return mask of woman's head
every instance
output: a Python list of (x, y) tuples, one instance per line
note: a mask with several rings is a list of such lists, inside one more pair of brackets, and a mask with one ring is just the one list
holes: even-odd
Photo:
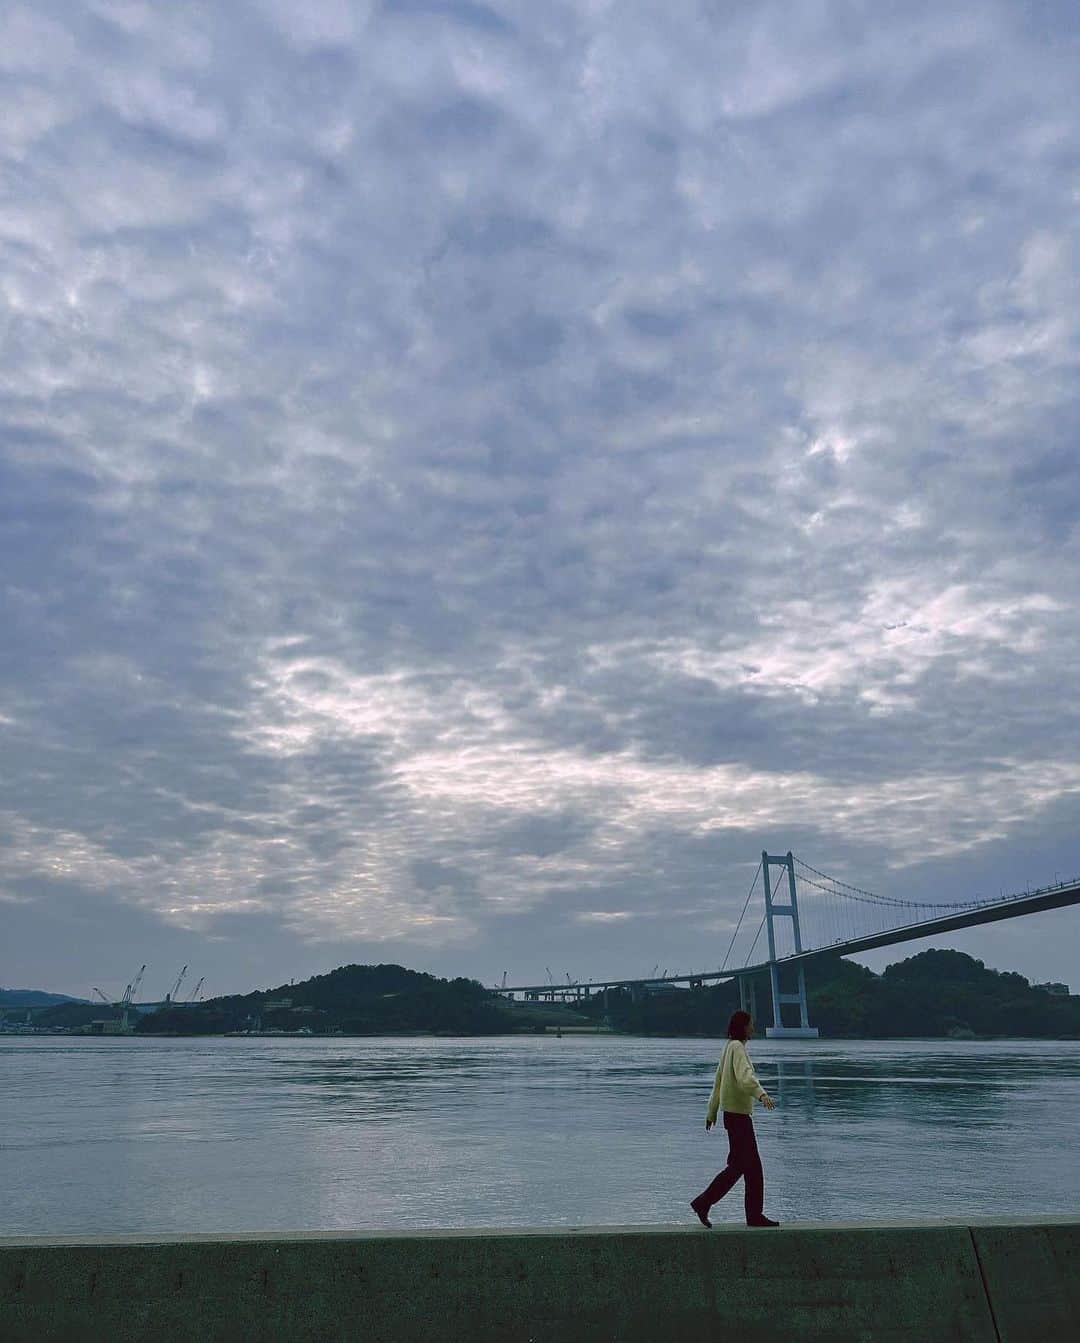
[(728, 1039), (747, 1040), (753, 1034), (753, 1021), (751, 1016), (747, 1011), (737, 1010), (730, 1017), (727, 1029)]

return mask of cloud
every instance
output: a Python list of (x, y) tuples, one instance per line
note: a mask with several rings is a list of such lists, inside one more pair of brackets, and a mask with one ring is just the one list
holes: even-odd
[(1076, 628), (1079, 127), (1072, 78), (1080, 28), (1071, 8), (914, 4), (895, 14), (803, 4), (622, 11), (606, 4), (192, 4), (175, 11), (133, 1), (45, 3), (4, 10), (0, 310), (1, 812), (0, 890), (35, 907), (19, 956), (49, 982), (48, 910), (80, 898), (101, 914), (101, 953), (126, 908), (163, 957), (181, 934), (265, 954), (270, 980), (333, 948), (463, 968), (509, 958), (532, 978), (562, 950), (611, 973), (657, 956), (685, 964), (733, 924), (759, 849), (789, 846), (865, 885), (917, 892), (1071, 865), (1080, 728), (1071, 687)]

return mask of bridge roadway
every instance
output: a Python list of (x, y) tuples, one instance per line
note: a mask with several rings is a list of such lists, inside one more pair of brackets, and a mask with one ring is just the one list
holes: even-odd
[[(1080, 878), (991, 902), (981, 906), (853, 939), (836, 942), (776, 959), (778, 966), (800, 965), (826, 954), (848, 955), (880, 947), (923, 938), (982, 924), (1068, 906), (1080, 903)], [(768, 960), (734, 969), (655, 977), (649, 976), (536, 985), (496, 986), (496, 992), (534, 994), (546, 997), (619, 988), (640, 988), (644, 986), (688, 984), (698, 985), (711, 981), (723, 981), (769, 971)]]

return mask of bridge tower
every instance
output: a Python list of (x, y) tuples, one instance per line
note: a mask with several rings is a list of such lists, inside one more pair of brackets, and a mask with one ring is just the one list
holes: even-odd
[[(762, 872), (766, 910), (773, 1017), (773, 1025), (766, 1028), (766, 1038), (818, 1038), (818, 1028), (809, 1026), (804, 968), (801, 962), (797, 967), (798, 993), (784, 995), (780, 990), (780, 979), (775, 946), (774, 917), (780, 916), (792, 918), (795, 952), (802, 952), (793, 856), (790, 850), (782, 857), (762, 852)], [(771, 881), (770, 868), (783, 868), (787, 870), (789, 903), (775, 904)], [(787, 1028), (782, 1024), (781, 1007), (783, 1003), (798, 1004), (800, 1011), (800, 1026)]]

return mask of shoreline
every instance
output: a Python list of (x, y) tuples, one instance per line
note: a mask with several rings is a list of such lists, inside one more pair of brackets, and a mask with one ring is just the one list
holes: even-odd
[[(571, 1037), (664, 1040), (723, 1040), (722, 1034), (619, 1031), (614, 1029), (573, 1026), (499, 1032), (468, 1032), (416, 1030), (387, 1030), (363, 1032), (243, 1031), (219, 1032), (143, 1032), (92, 1034), (60, 1028), (0, 1029), (0, 1040), (6, 1037), (58, 1038), (99, 1042), (103, 1040), (232, 1039), (283, 1039), (292, 1041), (307, 1040), (326, 1042), (347, 1039), (390, 1039), (394, 1038), (479, 1040), (490, 1039), (554, 1039)], [(905, 1042), (972, 1044), (1012, 1041), (1072, 1043), (1080, 1042), (1080, 1035), (1026, 1035), (1014, 1032), (1007, 1034), (862, 1036), (819, 1036), (814, 1040), (795, 1043), (871, 1043), (884, 1044)], [(757, 1048), (777, 1042), (763, 1036), (754, 1038)]]

